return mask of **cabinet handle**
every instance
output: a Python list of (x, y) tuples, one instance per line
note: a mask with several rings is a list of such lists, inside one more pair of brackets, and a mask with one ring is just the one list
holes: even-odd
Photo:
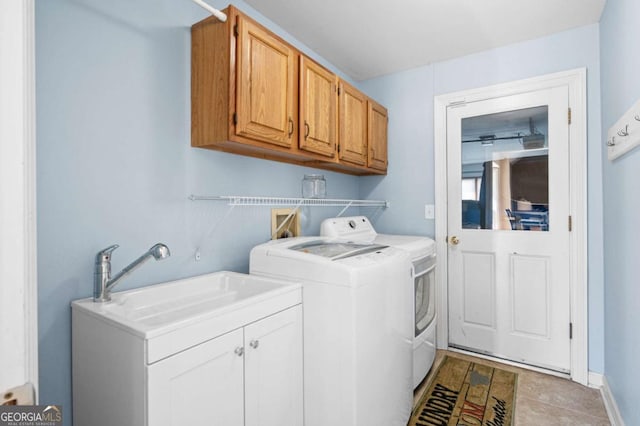
[(306, 140), (308, 138), (310, 130), (310, 127), (306, 120), (305, 120), (304, 124), (305, 128), (305, 132), (304, 139)]
[(250, 342), (250, 346), (254, 349), (257, 349), (259, 345), (259, 341), (257, 340), (253, 340)]
[(234, 353), (238, 356), (243, 356), (244, 352), (244, 347), (237, 347), (236, 349), (235, 347)]
[(289, 130), (288, 134), (289, 138), (291, 137), (294, 131), (294, 123), (291, 117), (290, 116), (288, 120), (289, 122)]

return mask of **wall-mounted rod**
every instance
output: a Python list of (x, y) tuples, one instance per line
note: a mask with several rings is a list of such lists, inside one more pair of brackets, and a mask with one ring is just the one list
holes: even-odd
[(191, 0), (195, 3), (208, 11), (213, 15), (219, 20), (222, 22), (226, 22), (227, 18), (227, 15), (219, 10), (214, 8), (202, 0)]

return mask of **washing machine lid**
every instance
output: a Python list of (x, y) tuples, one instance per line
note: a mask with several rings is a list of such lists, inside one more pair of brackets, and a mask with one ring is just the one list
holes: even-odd
[(342, 259), (372, 252), (389, 247), (381, 244), (373, 244), (337, 241), (333, 242), (324, 240), (314, 240), (289, 247), (290, 250), (294, 250), (335, 260)]
[(435, 241), (431, 238), (420, 236), (400, 235), (378, 234), (366, 216), (354, 216), (350, 217), (344, 217), (330, 218), (323, 221), (321, 225), (321, 236), (343, 239), (347, 241), (351, 241), (364, 242), (384, 245), (399, 248), (410, 252), (412, 258), (427, 256), (435, 253)]
[(378, 244), (382, 244), (403, 249), (411, 253), (412, 258), (420, 257), (434, 254), (436, 251), (435, 241), (431, 238), (420, 236), (394, 235), (384, 234), (378, 234), (375, 239), (374, 242)]

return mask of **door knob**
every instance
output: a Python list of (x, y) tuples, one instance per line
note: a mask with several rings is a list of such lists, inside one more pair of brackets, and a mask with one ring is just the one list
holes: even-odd
[(244, 352), (244, 347), (236, 347), (234, 351), (234, 353), (238, 356), (243, 356)]
[(453, 236), (449, 238), (449, 243), (452, 245), (458, 245), (460, 241), (458, 237), (457, 236)]

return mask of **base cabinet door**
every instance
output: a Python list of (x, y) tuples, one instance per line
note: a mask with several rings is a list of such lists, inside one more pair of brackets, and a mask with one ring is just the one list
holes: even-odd
[(148, 410), (148, 426), (214, 425), (244, 426), (243, 365), (244, 360), (242, 355), (243, 339), (243, 330), (239, 329), (148, 366)]
[(245, 327), (245, 414), (246, 426), (303, 426), (302, 331), (302, 307), (298, 305), (249, 325)]

